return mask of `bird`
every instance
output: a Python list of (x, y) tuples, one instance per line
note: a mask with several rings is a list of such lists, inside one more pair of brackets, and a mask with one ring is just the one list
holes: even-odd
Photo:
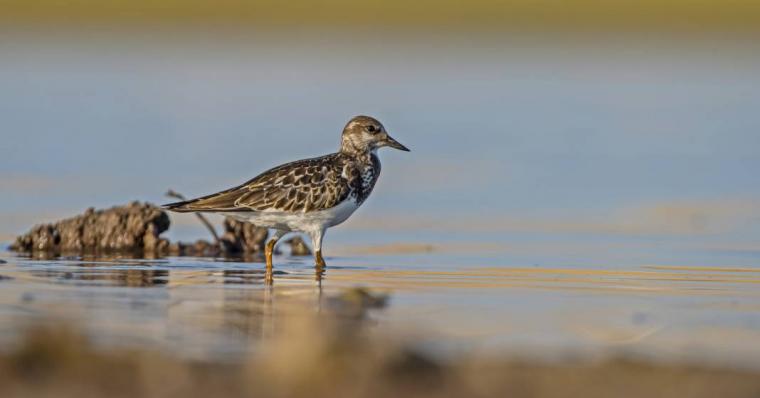
[(387, 147), (409, 152), (408, 148), (390, 136), (383, 125), (373, 117), (361, 115), (350, 119), (342, 130), (339, 151), (327, 155), (289, 162), (266, 171), (240, 185), (210, 195), (163, 205), (164, 209), (180, 213), (193, 212), (217, 213), (273, 230), (265, 246), (266, 282), (271, 284), (273, 264), (272, 257), (277, 241), (289, 232), (306, 233), (311, 239), (315, 265), (320, 270), (326, 266), (322, 252), (322, 241), (327, 229), (345, 221), (363, 204), (371, 193), (380, 175), (381, 165), (377, 152), (379, 148)]

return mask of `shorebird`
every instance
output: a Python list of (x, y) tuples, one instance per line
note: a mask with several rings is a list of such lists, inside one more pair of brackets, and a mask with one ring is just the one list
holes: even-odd
[(322, 253), (322, 239), (327, 229), (345, 221), (370, 195), (380, 174), (381, 166), (376, 151), (383, 146), (405, 151), (409, 149), (391, 137), (380, 122), (370, 116), (356, 116), (349, 121), (343, 129), (339, 151), (325, 156), (295, 161), (275, 167), (238, 186), (213, 194), (189, 200), (163, 205), (165, 209), (177, 212), (209, 212), (218, 213), (274, 230), (265, 246), (266, 278), (268, 284), (272, 282), (272, 257), (276, 242), (288, 232), (299, 232), (308, 234), (312, 242), (315, 264), (320, 269), (326, 266)]

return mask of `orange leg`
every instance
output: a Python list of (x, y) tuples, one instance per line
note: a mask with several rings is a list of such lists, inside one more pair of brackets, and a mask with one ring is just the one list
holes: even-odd
[(288, 232), (287, 231), (277, 230), (275, 232), (267, 242), (265, 246), (265, 259), (266, 263), (265, 280), (266, 284), (270, 285), (273, 284), (273, 262), (272, 258), (276, 242), (284, 235)]
[(266, 243), (265, 250), (266, 269), (265, 274), (265, 280), (266, 284), (273, 284), (273, 263), (272, 259), (274, 248), (276, 241), (275, 239), (271, 239)]
[(321, 268), (326, 266), (326, 264), (323, 257), (322, 258), (321, 250), (317, 250), (316, 252), (315, 250), (315, 262), (317, 266)]
[(315, 251), (315, 280), (319, 283), (320, 289), (321, 287), (322, 278), (325, 272), (326, 264), (322, 256), (321, 251)]
[(310, 232), (310, 236), (312, 240), (312, 245), (314, 252), (315, 265), (316, 277), (317, 282), (321, 283), (322, 277), (325, 271), (326, 265), (321, 251), (322, 245), (322, 238), (324, 234), (325, 230), (318, 230)]

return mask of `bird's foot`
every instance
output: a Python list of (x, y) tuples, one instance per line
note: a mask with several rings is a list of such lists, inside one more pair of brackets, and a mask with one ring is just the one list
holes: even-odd
[(315, 264), (318, 268), (322, 268), (326, 267), (326, 264), (323, 257), (322, 256), (321, 251), (316, 251), (315, 254)]

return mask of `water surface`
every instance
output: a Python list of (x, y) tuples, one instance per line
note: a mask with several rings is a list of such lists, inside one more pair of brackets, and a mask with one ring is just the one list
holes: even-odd
[(185, 358), (235, 360), (255, 351), (278, 331), (277, 323), (308, 314), (319, 314), (346, 305), (338, 298), (349, 289), (360, 287), (389, 299), (384, 307), (342, 315), (368, 317), (378, 333), (410, 339), (436, 355), (457, 353), (504, 354), (546, 358), (613, 356), (623, 354), (663, 360), (760, 367), (760, 349), (750, 342), (760, 340), (760, 269), (754, 267), (647, 265), (610, 267), (598, 266), (498, 265), (496, 256), (422, 253), (329, 257), (329, 266), (319, 284), (309, 258), (277, 257), (275, 285), (268, 289), (263, 282), (263, 264), (206, 258), (133, 259), (75, 258), (44, 260), (2, 255), (7, 263), (0, 265), (0, 337), (5, 348), (14, 345), (25, 326), (48, 322), (79, 327), (101, 347), (137, 347), (161, 350)]

